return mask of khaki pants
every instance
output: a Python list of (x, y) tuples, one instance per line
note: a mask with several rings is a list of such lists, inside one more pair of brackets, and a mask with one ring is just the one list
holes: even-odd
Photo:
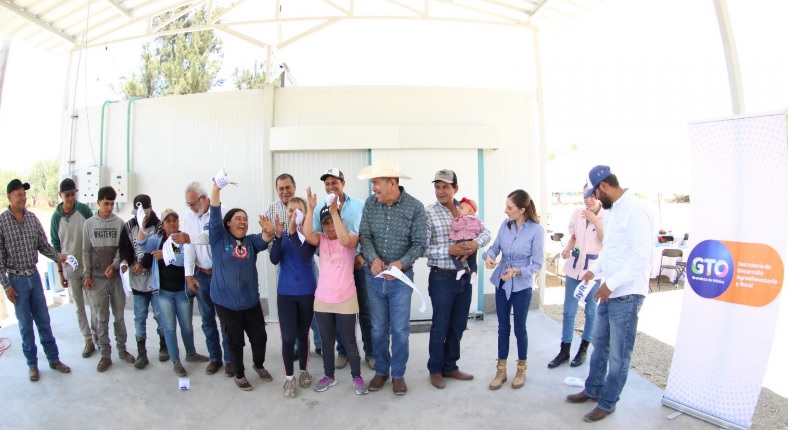
[(102, 277), (93, 277), (94, 288), (87, 293), (90, 301), (91, 313), (97, 317), (96, 328), (96, 333), (98, 337), (98, 344), (102, 357), (111, 357), (111, 348), (108, 331), (110, 313), (111, 309), (114, 322), (113, 326), (114, 330), (116, 345), (119, 352), (126, 351), (127, 332), (124, 317), (124, 310), (126, 302), (126, 297), (123, 290), (120, 278), (116, 277), (109, 279)]

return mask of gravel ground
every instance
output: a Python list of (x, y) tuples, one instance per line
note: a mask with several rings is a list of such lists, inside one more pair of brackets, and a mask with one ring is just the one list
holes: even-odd
[[(674, 348), (646, 334), (638, 332), (630, 368), (663, 390), (666, 386)], [(753, 419), (752, 430), (762, 430), (788, 429), (788, 398), (782, 397), (764, 387), (761, 392)], [(563, 313), (561, 305), (546, 305), (543, 312), (559, 323), (562, 322)], [(582, 309), (580, 308), (575, 320), (575, 332), (581, 334), (585, 319)]]

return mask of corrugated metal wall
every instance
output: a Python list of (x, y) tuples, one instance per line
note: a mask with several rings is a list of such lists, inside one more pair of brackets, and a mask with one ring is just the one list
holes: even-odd
[[(495, 130), (494, 143), (484, 142), (483, 146), (501, 148), (484, 150), (481, 155), (485, 174), (475, 181), (486, 198), (479, 202), (487, 216), (485, 221), (493, 231), (503, 218), (501, 211), (506, 194), (518, 187), (532, 192), (535, 202), (540, 200), (539, 150), (535, 136), (534, 98), (532, 94), (514, 91), (405, 87), (329, 87), (323, 88), (273, 88), (273, 112), (264, 112), (264, 90), (257, 90), (168, 97), (133, 101), (131, 108), (129, 159), (131, 194), (144, 193), (151, 195), (155, 210), (160, 211), (167, 207), (184, 211), (183, 189), (190, 180), (200, 180), (207, 184), (218, 169), (224, 167), (240, 186), (227, 189), (223, 194), (223, 206), (242, 207), (252, 216), (262, 212), (275, 196), (273, 178), (284, 171), (294, 175), (298, 184), (298, 195), (305, 195), (306, 185), (324, 194), (319, 177), (328, 167), (340, 167), (346, 175), (348, 193), (361, 198), (368, 195), (368, 182), (355, 179), (359, 169), (368, 164), (369, 150), (321, 146), (321, 151), (304, 151), (296, 147), (273, 154), (271, 167), (266, 166), (265, 118), (271, 118), (272, 127), (360, 126), (484, 126)], [(74, 120), (74, 146), (70, 152), (71, 122), (64, 121), (61, 171), (64, 175), (69, 170), (69, 153), (73, 162), (73, 170), (99, 164), (100, 106), (79, 111), (79, 117)], [(126, 121), (128, 102), (108, 104), (105, 119), (104, 169), (107, 182), (113, 173), (126, 172)], [(434, 171), (445, 167), (476, 172), (479, 166), (450, 166), (441, 155), (428, 160), (418, 159), (419, 149), (413, 149), (412, 157), (404, 156), (400, 162), (425, 171)], [(261, 295), (273, 297), (272, 273), (261, 263)], [(415, 195), (430, 197), (432, 186), (428, 181), (409, 181), (407, 189)], [(383, 149), (372, 135), (369, 148)], [(122, 216), (127, 216), (130, 204), (120, 207)], [(389, 149), (408, 148), (406, 141)], [(481, 282), (486, 291), (493, 291), (488, 282)], [(260, 231), (254, 224), (251, 231)]]

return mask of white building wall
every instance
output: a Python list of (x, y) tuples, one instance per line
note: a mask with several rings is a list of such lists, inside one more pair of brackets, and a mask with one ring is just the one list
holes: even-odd
[[(305, 195), (307, 185), (323, 193), (319, 177), (328, 166), (344, 169), (349, 191), (362, 198), (368, 194), (367, 182), (355, 179), (359, 166), (365, 165), (370, 157), (396, 150), (403, 170), (428, 179), (434, 171), (446, 167), (460, 171), (464, 190), (476, 192), (484, 219), (494, 235), (502, 219), (505, 194), (522, 187), (540, 202), (540, 156), (535, 135), (534, 96), (528, 93), (514, 91), (409, 87), (325, 87), (317, 88), (281, 88), (168, 97), (131, 102), (130, 195), (149, 193), (158, 212), (168, 207), (184, 212), (183, 188), (190, 180), (200, 180), (207, 186), (215, 172), (223, 166), (240, 185), (223, 191), (223, 207), (242, 207), (254, 218), (276, 197), (273, 180), (281, 172), (293, 173), (298, 183), (298, 195)], [(68, 163), (71, 123), (64, 120), (61, 170), (62, 174), (99, 163), (100, 106), (81, 111), (74, 123), (72, 163)], [(128, 101), (109, 104), (105, 120), (104, 175), (107, 185), (113, 174), (126, 172), (126, 116)], [(433, 201), (430, 180), (405, 181), (406, 189), (428, 204)], [(271, 297), (275, 294), (274, 276), (269, 263), (261, 263), (261, 295)], [(462, 166), (446, 165), (460, 148), (465, 160), (477, 159)], [(273, 91), (273, 112), (265, 112), (264, 91)], [(118, 205), (121, 215), (128, 217), (129, 205)], [(486, 293), (494, 291), (491, 283), (481, 280)], [(253, 223), (249, 231), (260, 231)], [(425, 295), (427, 285), (419, 285)]]

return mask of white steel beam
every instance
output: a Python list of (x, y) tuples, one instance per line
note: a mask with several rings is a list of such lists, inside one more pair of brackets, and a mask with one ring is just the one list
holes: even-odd
[(745, 102), (738, 56), (731, 23), (727, 8), (726, 0), (714, 0), (715, 6), (727, 68), (733, 114), (736, 115), (741, 115), (745, 113)]
[(37, 16), (33, 14), (9, 0), (0, 0), (0, 8), (4, 8), (8, 10), (27, 21), (74, 45), (78, 45), (78, 41), (74, 37), (67, 34), (60, 29), (55, 27), (53, 24), (42, 20)]
[(107, 3), (114, 9), (124, 16), (130, 20), (134, 19), (130, 12), (118, 4), (116, 1), (112, 0), (103, 0)]

